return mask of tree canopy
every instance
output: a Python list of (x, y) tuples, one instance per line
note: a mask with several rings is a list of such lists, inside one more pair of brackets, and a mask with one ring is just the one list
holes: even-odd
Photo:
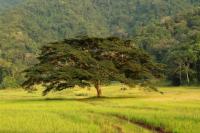
[(30, 68), (25, 71), (27, 79), (24, 83), (23, 86), (28, 89), (37, 84), (41, 84), (45, 86), (44, 95), (53, 90), (59, 91), (68, 88), (72, 88), (76, 86), (85, 87), (89, 87), (92, 85), (94, 85), (97, 91), (97, 96), (101, 96), (101, 92), (100, 85), (105, 85), (110, 83), (113, 81), (117, 81), (126, 84), (130, 86), (143, 82), (147, 81), (153, 78), (157, 78), (161, 77), (162, 65), (154, 62), (152, 58), (146, 53), (143, 50), (136, 48), (132, 41), (128, 40), (123, 40), (115, 37), (105, 38), (92, 38), (85, 37), (77, 39), (67, 39), (61, 42), (57, 42), (46, 45), (42, 47), (40, 56), (38, 57), (39, 63)]

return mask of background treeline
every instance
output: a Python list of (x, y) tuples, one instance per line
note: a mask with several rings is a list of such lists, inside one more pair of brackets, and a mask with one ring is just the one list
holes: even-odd
[(200, 12), (198, 8), (200, 4), (200, 0), (83, 0), (11, 0), (0, 0), (0, 84), (0, 88), (15, 87), (23, 81), (23, 74), (20, 72), (27, 67), (37, 62), (36, 57), (40, 46), (49, 42), (66, 38), (71, 38), (84, 35), (95, 37), (117, 36), (134, 40), (135, 44), (144, 49), (154, 56), (157, 61), (166, 64), (166, 78), (176, 85), (185, 84), (198, 83), (200, 80), (200, 66), (199, 52), (200, 46)]
[(169, 80), (171, 80), (174, 85), (188, 84), (195, 83), (200, 83), (200, 8), (198, 8), (182, 14), (178, 14), (173, 17), (166, 16), (162, 18), (159, 22), (155, 23), (145, 26), (138, 31), (136, 36), (135, 41), (139, 46), (147, 51), (156, 57), (157, 61), (166, 64), (166, 75)]

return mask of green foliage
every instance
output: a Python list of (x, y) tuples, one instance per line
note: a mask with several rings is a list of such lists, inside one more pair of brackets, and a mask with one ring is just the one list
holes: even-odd
[(38, 58), (39, 59), (39, 63), (30, 68), (25, 71), (26, 73), (27, 81), (24, 82), (23, 86), (29, 89), (33, 86), (38, 84), (42, 84), (47, 87), (43, 94), (46, 94), (50, 91), (55, 90), (59, 91), (68, 88), (74, 87), (77, 85), (81, 87), (87, 87), (94, 83), (97, 92), (99, 97), (101, 94), (100, 89), (100, 85), (104, 85), (113, 81), (118, 81), (130, 85), (146, 81), (155, 77), (160, 77), (161, 75), (162, 69), (161, 65), (154, 62), (148, 54), (141, 50), (135, 47), (130, 40), (124, 40), (117, 38), (89, 38), (86, 37), (78, 39), (67, 39), (62, 42), (58, 42), (42, 47), (42, 52)]
[(140, 47), (146, 50), (150, 53), (154, 55), (159, 62), (162, 62), (168, 65), (167, 73), (167, 77), (172, 80), (173, 83), (177, 85), (186, 84), (190, 84), (192, 80), (194, 82), (192, 83), (199, 82), (199, 55), (200, 33), (200, 9), (196, 7), (196, 9), (189, 11), (186, 13), (178, 14), (174, 17), (163, 17), (159, 23), (149, 25), (144, 27), (142, 31), (139, 31), (137, 37), (135, 41)]
[(8, 76), (7, 76), (3, 78), (2, 83), (0, 86), (0, 88), (3, 88), (1, 89), (6, 88), (15, 88), (19, 87), (19, 83), (18, 82), (15, 78)]
[[(171, 26), (179, 20), (185, 17), (181, 15), (175, 21), (172, 17), (179, 13), (185, 14), (187, 11), (199, 5), (199, 0), (122, 0), (100, 0), (102, 1), (94, 0), (46, 0), (0, 0), (0, 59), (12, 64), (11, 67), (5, 68), (10, 72), (6, 74), (13, 77), (13, 72), (16, 80), (19, 76), (21, 71), (28, 66), (31, 66), (38, 62), (35, 58), (39, 52), (38, 49), (44, 44), (58, 40), (62, 40), (65, 38), (72, 38), (78, 36), (87, 35), (91, 37), (101, 37), (116, 36), (126, 38), (134, 38), (137, 44), (149, 50), (152, 54), (156, 53), (156, 57), (161, 62), (171, 44), (175, 44), (177, 38), (184, 41), (184, 36), (196, 35), (196, 31), (184, 35), (178, 34), (187, 32), (188, 28), (184, 21), (179, 22), (176, 26)], [(199, 28), (199, 17), (190, 13), (187, 17), (191, 16), (188, 20), (188, 26), (192, 28)], [(157, 23), (161, 20), (162, 21), (161, 25)], [(193, 40), (200, 38), (196, 36)], [(173, 37), (175, 33), (177, 33), (175, 38)], [(164, 28), (162, 24), (166, 26)]]

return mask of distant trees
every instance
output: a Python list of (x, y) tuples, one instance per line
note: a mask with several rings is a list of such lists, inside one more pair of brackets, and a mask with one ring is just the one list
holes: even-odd
[(199, 27), (200, 22), (200, 18), (199, 13), (200, 13), (200, 9), (197, 8), (197, 9), (184, 15), (179, 15), (176, 17), (174, 22), (172, 26), (174, 28), (171, 33), (176, 41), (177, 42), (173, 45), (172, 45), (168, 52), (168, 57), (172, 59), (169, 59), (168, 64), (174, 63), (174, 67), (170, 66), (169, 64), (170, 69), (174, 69), (174, 77), (172, 76), (171, 78), (175, 79), (177, 73), (179, 75), (178, 82), (175, 80), (171, 80), (177, 84), (180, 84), (178, 85), (187, 84), (196, 83), (200, 81), (199, 78), (199, 57), (200, 31)]
[(71, 88), (77, 85), (83, 87), (89, 87), (93, 84), (96, 89), (98, 97), (102, 96), (101, 85), (105, 85), (111, 83), (111, 81), (118, 81), (125, 84), (131, 86), (139, 83), (143, 83), (153, 78), (157, 78), (161, 77), (162, 65), (155, 63), (149, 55), (143, 51), (137, 48), (135, 48), (129, 40), (123, 40), (115, 37), (111, 38), (89, 38), (85, 37), (80, 39), (67, 39), (61, 42), (52, 43), (48, 45), (42, 47), (42, 51), (39, 57), (39, 63), (30, 68), (25, 71), (27, 80), (25, 81), (23, 85), (26, 89), (30, 90), (32, 86), (37, 84), (41, 84), (45, 86), (44, 95), (53, 90), (55, 91), (59, 91), (67, 88)]
[[(172, 71), (171, 72), (172, 75), (171, 75), (174, 80), (174, 84), (181, 85), (186, 81), (186, 82), (189, 86), (191, 79), (195, 74), (196, 73), (194, 69), (193, 68), (194, 64), (195, 66), (198, 59), (199, 53), (195, 52), (195, 48), (189, 45), (185, 45), (187, 46), (179, 46), (179, 47), (174, 49), (170, 52), (167, 54), (169, 54), (168, 57), (169, 67), (170, 67)], [(178, 80), (179, 81), (175, 80), (177, 73), (178, 75)]]
[(156, 23), (143, 27), (143, 30), (140, 31), (135, 39), (135, 41), (139, 46), (147, 51), (151, 54), (155, 56), (158, 62), (161, 62), (167, 65), (167, 70), (166, 77), (171, 80), (173, 85), (180, 85), (187, 84), (189, 85), (193, 83), (199, 83), (200, 71), (199, 59), (200, 29), (200, 9), (198, 8), (193, 10), (186, 13), (181, 14), (177, 14), (176, 17), (164, 17), (160, 23)]
[[(169, 75), (169, 71), (176, 68), (178, 66), (170, 64), (174, 61), (165, 62), (170, 52), (183, 45), (195, 45), (199, 43), (200, 37), (200, 24), (199, 9), (194, 8), (200, 4), (200, 0), (100, 0), (86, 0), (88, 1), (78, 0), (71, 2), (71, 0), (58, 1), (40, 0), (30, 0), (26, 1), (22, 0), (0, 0), (0, 60), (4, 60), (4, 64), (0, 62), (0, 66), (9, 63), (9, 66), (0, 67), (0, 89), (2, 85), (6, 87), (10, 86), (3, 83), (1, 83), (10, 79), (19, 83), (23, 80), (22, 70), (29, 66), (37, 62), (35, 58), (39, 50), (38, 50), (43, 44), (57, 40), (61, 40), (64, 38), (71, 38), (80, 35), (87, 35), (91, 37), (99, 37), (116, 36), (135, 40), (135, 44), (142, 48), (150, 54), (155, 56), (158, 62), (170, 65), (165, 76), (173, 82), (177, 82), (174, 78), (179, 80), (181, 78), (176, 78), (177, 74), (172, 79), (172, 75)], [(189, 73), (190, 83), (196, 82), (200, 82), (200, 59), (190, 64), (190, 71)], [(185, 77), (182, 70), (182, 78)], [(183, 84), (187, 84), (185, 80)]]

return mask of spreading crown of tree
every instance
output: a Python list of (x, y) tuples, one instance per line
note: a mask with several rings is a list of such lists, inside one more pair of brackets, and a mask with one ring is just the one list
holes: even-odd
[(118, 81), (128, 85), (132, 85), (140, 82), (141, 81), (146, 81), (152, 78), (156, 77), (160, 77), (161, 68), (159, 64), (155, 63), (149, 55), (143, 51), (135, 47), (130, 40), (124, 40), (117, 38), (113, 37), (107, 38), (92, 38), (84, 37), (79, 39), (67, 39), (61, 42), (56, 42), (42, 47), (40, 56), (38, 57), (39, 63), (30, 68), (25, 71), (27, 80), (24, 82), (23, 86), (28, 89), (37, 84), (41, 84), (45, 86), (44, 95), (53, 90), (59, 91), (67, 88), (71, 88), (77, 85), (81, 87), (86, 87), (94, 85), (97, 91), (97, 95), (101, 97), (101, 90), (100, 85), (104, 85), (108, 84), (112, 81)]

